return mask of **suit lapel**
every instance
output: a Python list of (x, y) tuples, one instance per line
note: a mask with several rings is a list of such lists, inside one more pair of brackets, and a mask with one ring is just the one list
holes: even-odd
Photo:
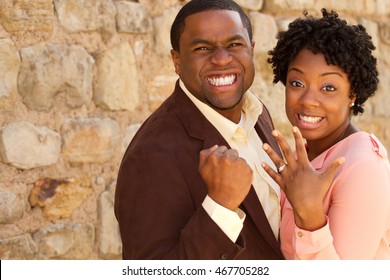
[[(209, 148), (216, 144), (219, 145), (224, 145), (230, 148), (229, 144), (227, 142), (218, 131), (206, 118), (192, 102), (181, 89), (177, 83), (173, 96), (174, 102), (178, 104), (173, 107), (190, 136), (203, 141), (203, 149)], [(278, 242), (275, 237), (259, 200), (253, 186), (243, 203), (244, 209), (253, 221), (259, 231), (263, 236), (275, 250), (279, 254), (281, 255)], [(267, 122), (263, 117), (258, 122), (255, 128), (262, 141), (270, 144), (273, 148), (277, 147), (277, 143), (271, 135), (272, 128), (272, 123)], [(262, 110), (267, 115), (269, 111)]]
[[(280, 245), (275, 236), (272, 230), (264, 211), (262, 206), (253, 187), (252, 187), (250, 192), (246, 198), (243, 202), (243, 204), (248, 213), (263, 236), (280, 256), (283, 258), (282, 254), (280, 250)], [(267, 143), (281, 156), (281, 153), (277, 142), (271, 134), (272, 130), (274, 129), (273, 125), (272, 120), (266, 108), (263, 106), (263, 112), (255, 126), (256, 131), (263, 143)], [(258, 211), (260, 207), (261, 211)]]
[(253, 187), (251, 187), (250, 191), (245, 199), (242, 204), (244, 210), (251, 218), (257, 228), (264, 238), (277, 253), (281, 256), (280, 245), (276, 239), (271, 228), (267, 218), (261, 204)]
[(211, 147), (216, 144), (219, 145), (224, 145), (230, 148), (230, 147), (226, 141), (218, 131), (207, 119), (187, 96), (182, 90), (177, 82), (175, 90), (173, 94), (174, 101), (176, 104), (173, 108), (176, 112), (184, 126), (189, 136), (203, 141), (203, 148), (206, 149)]
[(256, 124), (255, 129), (256, 131), (263, 143), (268, 143), (278, 155), (282, 157), (282, 155), (277, 142), (273, 136), (272, 137), (271, 133), (274, 128), (271, 117), (269, 114), (268, 110), (263, 106), (263, 112)]

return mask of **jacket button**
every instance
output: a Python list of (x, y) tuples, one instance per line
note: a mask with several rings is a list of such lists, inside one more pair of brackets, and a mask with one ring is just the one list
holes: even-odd
[(227, 254), (222, 254), (220, 258), (222, 260), (227, 260), (229, 257), (229, 255)]

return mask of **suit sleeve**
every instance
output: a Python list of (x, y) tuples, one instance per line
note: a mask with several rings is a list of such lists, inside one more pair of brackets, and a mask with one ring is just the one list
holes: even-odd
[[(183, 163), (178, 164), (173, 156), (163, 151), (137, 151), (125, 156), (119, 171), (115, 200), (115, 213), (119, 223), (123, 247), (123, 259), (218, 259), (222, 256), (227, 256), (234, 259), (244, 248), (244, 243), (240, 237), (235, 245), (212, 220), (205, 211), (199, 201), (199, 194), (203, 194), (202, 201), (206, 195), (206, 190), (198, 191), (204, 187), (199, 175), (195, 174), (193, 178), (188, 178), (182, 171)], [(197, 166), (193, 167), (197, 173)]]

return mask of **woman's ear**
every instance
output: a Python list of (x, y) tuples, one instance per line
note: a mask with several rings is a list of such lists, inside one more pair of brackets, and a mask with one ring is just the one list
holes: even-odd
[(351, 94), (349, 100), (349, 107), (351, 107), (351, 108), (355, 105), (354, 103), (357, 97), (356, 94), (352, 93)]

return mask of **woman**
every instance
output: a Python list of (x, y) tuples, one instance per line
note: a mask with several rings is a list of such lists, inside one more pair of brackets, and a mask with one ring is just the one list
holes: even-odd
[(284, 153), (284, 159), (280, 158), (267, 143), (263, 147), (279, 169), (277, 173), (263, 162), (263, 167), (280, 186), (285, 194), (281, 202), (282, 214), (280, 233), (282, 250), (286, 259), (390, 259), (390, 167), (385, 148), (374, 135), (361, 131), (351, 123), (351, 116), (364, 112), (363, 105), (368, 98), (374, 95), (378, 84), (378, 73), (376, 67), (376, 60), (371, 54), (375, 48), (364, 27), (360, 25), (349, 25), (338, 17), (337, 13), (322, 9), (323, 18), (315, 18), (306, 14), (304, 18), (297, 19), (290, 24), (288, 30), (279, 33), (277, 46), (270, 53), (268, 62), (272, 64), (275, 84), (280, 81), (285, 85), (286, 99), (286, 113), (293, 126), (293, 133), (296, 144), (295, 155), (290, 149), (283, 135), (277, 131), (272, 132)]

